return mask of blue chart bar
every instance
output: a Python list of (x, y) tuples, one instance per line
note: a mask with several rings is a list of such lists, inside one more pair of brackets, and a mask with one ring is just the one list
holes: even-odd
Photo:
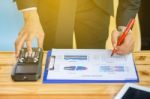
[(87, 60), (88, 59), (86, 55), (65, 55), (64, 58), (66, 60)]
[(125, 71), (125, 67), (123, 66), (100, 66), (100, 71), (103, 72), (124, 72)]
[(78, 71), (83, 70), (87, 70), (87, 67), (81, 66), (67, 66), (69, 67), (64, 67), (64, 70), (67, 70), (76, 71), (74, 70)]

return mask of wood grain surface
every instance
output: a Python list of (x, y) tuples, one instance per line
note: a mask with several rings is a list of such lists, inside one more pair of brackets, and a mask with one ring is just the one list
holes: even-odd
[[(125, 84), (121, 83), (112, 83), (106, 84), (102, 83), (98, 84), (42, 84), (42, 78), (36, 82), (16, 82), (12, 81), (11, 76), (12, 69), (16, 61), (15, 57), (14, 52), (0, 52), (0, 99), (113, 99), (113, 98), (122, 87)], [(138, 72), (140, 80), (140, 82), (139, 84), (143, 86), (150, 87), (150, 51), (140, 51), (142, 52), (137, 52), (133, 54)], [(43, 64), (42, 68), (43, 72), (45, 67), (46, 53), (48, 52), (44, 52)], [(42, 75), (43, 77), (43, 73), (42, 71)]]

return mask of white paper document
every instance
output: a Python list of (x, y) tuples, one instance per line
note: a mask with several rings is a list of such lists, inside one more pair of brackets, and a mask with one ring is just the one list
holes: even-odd
[(115, 80), (122, 81), (126, 80), (128, 81), (133, 80), (137, 80), (138, 78), (132, 54), (124, 55), (115, 55), (111, 57), (111, 55), (112, 51), (110, 50), (90, 49), (53, 49), (51, 55), (54, 58), (52, 59), (51, 59), (48, 65), (48, 72), (47, 79), (60, 80), (92, 80), (117, 81)]

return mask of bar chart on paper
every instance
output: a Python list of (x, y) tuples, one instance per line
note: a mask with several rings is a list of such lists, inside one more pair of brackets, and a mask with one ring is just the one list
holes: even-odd
[[(133, 59), (132, 54), (126, 55), (125, 56), (115, 55), (112, 57), (111, 56), (111, 52), (110, 50), (82, 49), (53, 49), (52, 52), (49, 52), (50, 55), (48, 55), (47, 60), (50, 58), (48, 57), (54, 56), (55, 58), (53, 64), (53, 69), (49, 69), (45, 69), (44, 81), (43, 82), (45, 81), (49, 83), (51, 82), (55, 82), (62, 83), (60, 82), (68, 83), (66, 82), (79, 83), (93, 83), (108, 82), (106, 83), (113, 82), (138, 82), (138, 77), (134, 63)], [(52, 62), (53, 61), (49, 61), (47, 62), (46, 67), (48, 68)]]

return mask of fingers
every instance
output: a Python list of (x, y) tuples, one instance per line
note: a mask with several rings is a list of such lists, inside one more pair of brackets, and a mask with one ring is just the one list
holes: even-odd
[(112, 32), (112, 34), (111, 39), (113, 47), (115, 48), (117, 44), (117, 41), (119, 36), (119, 32), (115, 30)]
[(133, 51), (134, 47), (134, 42), (133, 38), (131, 34), (128, 34), (126, 37), (126, 38), (123, 44), (122, 45), (117, 47), (117, 52), (115, 53), (122, 55), (128, 54)]
[(15, 54), (17, 58), (18, 58), (18, 57), (20, 53), (20, 51), (24, 43), (26, 37), (25, 35), (24, 37), (22, 32), (20, 32), (18, 37), (15, 43)]
[(44, 32), (42, 28), (41, 27), (41, 31), (37, 36), (38, 42), (38, 46), (39, 48), (43, 48), (44, 36)]
[(38, 46), (39, 48), (43, 48), (43, 45), (44, 37), (42, 37), (38, 39)]
[[(26, 42), (27, 50), (29, 55), (31, 55), (32, 51), (32, 40), (34, 36), (35, 35), (28, 35), (28, 34), (24, 32), (20, 32), (17, 39), (15, 43), (15, 52), (16, 50), (15, 54), (18, 59), (20, 52), (20, 51), (24, 43), (25, 42)], [(42, 33), (37, 36), (38, 40), (38, 44), (39, 48), (43, 48), (44, 34), (45, 33)]]
[(32, 40), (31, 39), (27, 39), (26, 42), (27, 49), (29, 56), (31, 55), (32, 51)]
[(15, 54), (17, 59), (19, 57), (20, 51), (22, 48), (24, 44), (25, 41), (26, 43), (27, 49), (29, 53), (29, 56), (32, 52), (32, 35), (29, 36), (28, 34), (24, 32), (20, 32), (17, 39), (15, 43)]
[(115, 53), (118, 54), (123, 55), (128, 54), (133, 51), (134, 47), (134, 42), (133, 37), (130, 32), (129, 34), (128, 32), (128, 34), (125, 39), (123, 43), (121, 44), (123, 45), (117, 46), (116, 47), (118, 39), (120, 35), (119, 31), (114, 30), (112, 33), (111, 40), (112, 40), (112, 44), (116, 51)]

